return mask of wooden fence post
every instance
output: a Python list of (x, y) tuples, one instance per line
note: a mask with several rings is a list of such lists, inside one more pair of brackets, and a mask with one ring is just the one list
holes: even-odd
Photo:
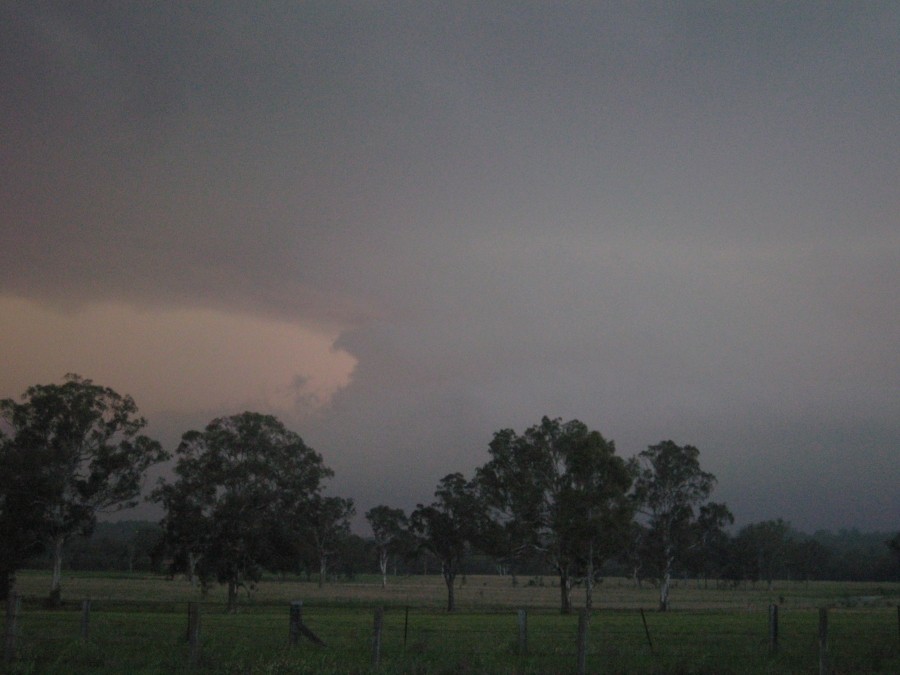
[(818, 639), (819, 647), (819, 675), (828, 675), (827, 639), (828, 625), (828, 609), (823, 607), (819, 611)]
[(775, 654), (778, 649), (778, 604), (770, 604), (768, 616), (769, 642), (769, 650), (770, 654)]
[(290, 606), (289, 625), (289, 645), (294, 646), (298, 644), (301, 631), (300, 626), (302, 623), (302, 610), (303, 602), (302, 601), (292, 601)]
[(518, 631), (518, 652), (521, 656), (527, 654), (528, 647), (527, 644), (527, 613), (525, 609), (519, 609), (517, 613)]
[(380, 664), (380, 660), (382, 640), (382, 635), (384, 612), (384, 607), (376, 607), (374, 614), (373, 639), (373, 667), (377, 668)]
[(578, 675), (585, 675), (586, 671), (586, 657), (588, 641), (588, 631), (589, 615), (587, 609), (582, 609), (579, 613), (577, 649), (577, 671)]
[(199, 603), (193, 602), (188, 602), (188, 632), (189, 654), (189, 661), (191, 665), (196, 665), (200, 659), (200, 607)]
[(6, 627), (4, 645), (4, 660), (7, 664), (12, 663), (15, 657), (16, 642), (18, 627), (18, 620), (21, 607), (21, 599), (17, 593), (11, 592), (8, 597), (6, 613)]
[(89, 637), (89, 625), (91, 605), (90, 599), (84, 599), (82, 603), (81, 630), (80, 632), (82, 641), (87, 641)]

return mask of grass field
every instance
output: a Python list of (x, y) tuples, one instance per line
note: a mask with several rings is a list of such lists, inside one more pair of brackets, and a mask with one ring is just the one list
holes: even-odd
[[(224, 592), (216, 587), (202, 603), (200, 663), (191, 666), (186, 638), (187, 603), (201, 598), (185, 581), (138, 575), (68, 575), (64, 580), (64, 608), (51, 611), (40, 606), (50, 582), (45, 573), (21, 573), (17, 588), (24, 600), (18, 624), (17, 655), (5, 673), (150, 673), (191, 672), (240, 673), (575, 673), (578, 617), (558, 615), (558, 591), (547, 578), (544, 584), (512, 586), (508, 577), (471, 576), (458, 588), (459, 611), (451, 616), (442, 611), (446, 591), (439, 576), (392, 579), (384, 591), (375, 577), (324, 586), (296, 581), (263, 580), (252, 594), (242, 596), (238, 615), (224, 614)], [(900, 673), (900, 584), (826, 583), (777, 583), (774, 588), (698, 589), (694, 583), (681, 583), (672, 593), (672, 612), (656, 614), (654, 589), (635, 589), (626, 580), (608, 579), (599, 587), (589, 629), (587, 671), (601, 673), (818, 673), (818, 607), (829, 607), (829, 666), (833, 673)], [(288, 647), (289, 602), (303, 599), (303, 621), (326, 642), (325, 648), (306, 643)], [(373, 613), (375, 607), (385, 606), (381, 667), (372, 666)], [(769, 654), (767, 609), (770, 603), (780, 604), (779, 652)], [(527, 653), (519, 654), (516, 610), (528, 609)], [(89, 640), (80, 640), (82, 598), (92, 600)], [(644, 609), (651, 646), (639, 610)], [(582, 600), (577, 588), (573, 595), (577, 605)]]

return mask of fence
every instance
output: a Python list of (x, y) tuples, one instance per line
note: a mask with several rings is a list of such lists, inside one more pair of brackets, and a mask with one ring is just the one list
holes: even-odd
[(101, 669), (171, 672), (175, 670), (244, 671), (302, 668), (334, 672), (360, 672), (395, 668), (410, 672), (633, 672), (689, 670), (693, 672), (813, 672), (826, 673), (834, 671), (900, 672), (900, 607), (875, 610), (785, 610), (773, 604), (765, 611), (702, 611), (658, 613), (610, 610), (568, 617), (545, 611), (442, 613), (402, 607), (306, 606), (298, 600), (287, 607), (265, 606), (248, 607), (236, 615), (223, 614), (221, 606), (196, 603), (142, 604), (83, 602), (52, 612), (14, 596), (7, 605), (4, 648), (6, 669), (81, 671)]

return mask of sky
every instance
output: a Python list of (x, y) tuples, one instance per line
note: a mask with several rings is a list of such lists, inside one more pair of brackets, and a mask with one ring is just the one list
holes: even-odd
[(893, 2), (280, 2), (25, 2), (0, 4), (0, 398), (74, 372), (134, 397), (153, 435), (174, 451), (181, 434), (221, 416), (250, 410), (275, 414), (335, 469), (330, 491), (354, 498), (359, 514), (379, 503), (409, 509), (429, 499), (442, 476), (480, 467), (496, 430), (524, 430), (545, 416), (581, 420), (613, 441), (626, 458), (666, 439), (699, 447), (702, 467), (719, 478), (714, 498), (728, 503), (740, 525), (781, 516), (799, 529), (897, 530), (900, 518), (900, 5)]

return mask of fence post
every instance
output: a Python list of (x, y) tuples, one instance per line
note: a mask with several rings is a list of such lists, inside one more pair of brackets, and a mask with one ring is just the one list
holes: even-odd
[(382, 635), (384, 611), (384, 607), (376, 607), (374, 614), (373, 639), (373, 665), (376, 669), (380, 664), (380, 659), (382, 640)]
[(527, 613), (525, 609), (519, 609), (517, 613), (518, 631), (518, 652), (521, 656), (527, 654)]
[(770, 604), (768, 617), (769, 639), (769, 650), (770, 654), (775, 654), (778, 649), (778, 604)]
[(82, 602), (81, 631), (81, 637), (82, 641), (87, 641), (89, 637), (89, 625), (91, 605), (90, 599), (84, 599)]
[(6, 628), (4, 644), (4, 659), (7, 664), (12, 663), (15, 656), (16, 642), (18, 626), (17, 626), (19, 615), (21, 608), (21, 599), (17, 593), (11, 592), (8, 597), (6, 616)]
[(303, 602), (302, 601), (292, 601), (290, 605), (289, 626), (289, 645), (294, 646), (298, 644), (300, 635), (300, 626), (302, 622), (302, 610)]
[(189, 654), (189, 661), (191, 665), (196, 665), (200, 659), (200, 607), (199, 603), (193, 602), (188, 602), (188, 632)]
[(828, 609), (823, 607), (819, 611), (818, 639), (819, 645), (819, 675), (828, 675), (827, 641), (828, 623)]
[(587, 609), (582, 609), (579, 613), (577, 651), (578, 649), (577, 660), (577, 671), (578, 675), (585, 675), (586, 671), (586, 657), (588, 638), (588, 631), (589, 615)]

